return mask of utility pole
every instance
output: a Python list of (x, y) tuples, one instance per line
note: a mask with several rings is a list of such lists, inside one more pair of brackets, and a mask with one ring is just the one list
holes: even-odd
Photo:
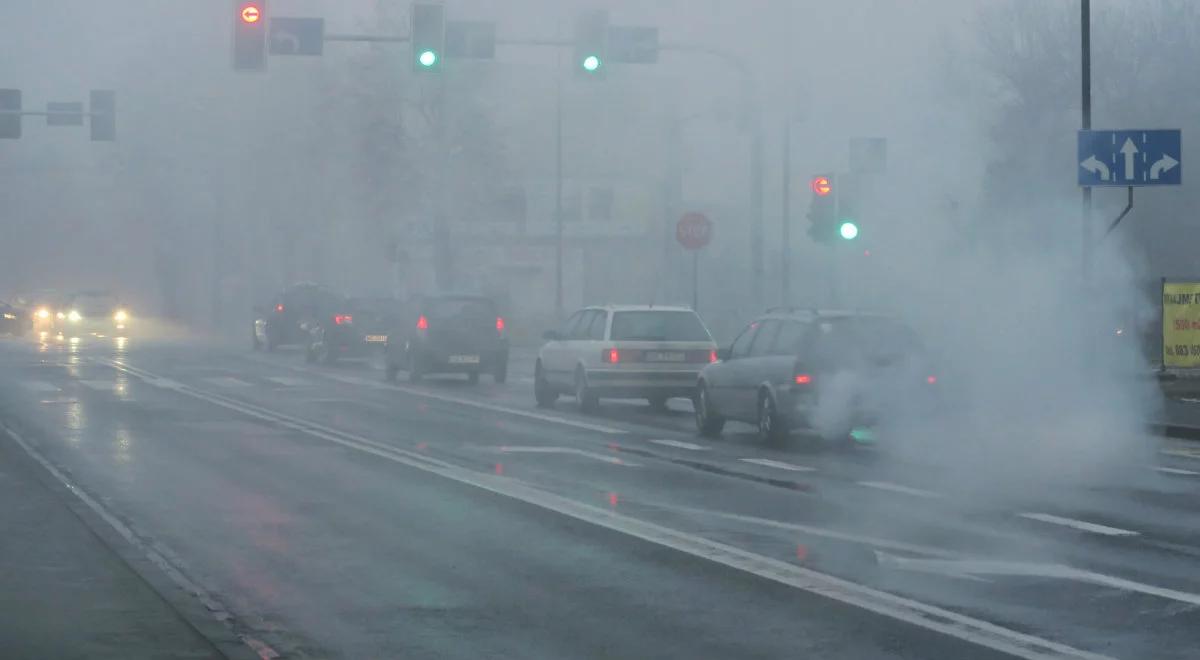
[[(1090, 55), (1090, 0), (1081, 0), (1081, 53), (1082, 81), (1081, 96), (1082, 130), (1091, 130), (1091, 78)], [(1090, 278), (1092, 254), (1091, 245), (1091, 232), (1092, 188), (1085, 185), (1082, 189), (1082, 275), (1085, 285)]]
[(556, 285), (555, 296), (555, 308), (556, 320), (562, 321), (565, 316), (563, 290), (563, 261), (564, 239), (563, 198), (563, 88), (560, 53), (558, 72), (556, 77), (555, 144), (555, 211), (556, 251), (555, 280)]
[(791, 305), (790, 279), (791, 251), (792, 250), (790, 205), (791, 197), (791, 116), (785, 116), (783, 128), (782, 149), (782, 179), (781, 184), (782, 196), (781, 275), (781, 305)]
[(761, 113), (755, 112), (750, 119), (753, 123), (751, 127), (752, 134), (750, 175), (751, 179), (751, 252), (753, 279), (754, 304), (759, 307), (763, 307), (765, 277), (764, 248), (764, 139)]

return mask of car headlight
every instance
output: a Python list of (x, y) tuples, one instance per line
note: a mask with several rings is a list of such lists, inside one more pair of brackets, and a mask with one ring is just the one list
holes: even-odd
[(37, 317), (40, 319), (48, 319), (50, 315), (49, 309), (43, 308), (39, 308), (36, 313)]
[(56, 315), (57, 319), (61, 320), (66, 318), (66, 315), (62, 312), (58, 312)]
[(71, 310), (67, 315), (67, 319), (72, 322), (78, 322), (82, 320), (82, 316), (80, 314), (77, 310)]
[(122, 322), (122, 323), (126, 321), (128, 317), (126, 310), (118, 310), (114, 315), (114, 320), (117, 322)]

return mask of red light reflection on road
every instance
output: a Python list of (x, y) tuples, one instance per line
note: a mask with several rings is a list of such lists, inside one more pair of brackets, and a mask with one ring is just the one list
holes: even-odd
[(800, 563), (806, 561), (809, 552), (807, 546), (802, 544), (798, 544), (796, 553), (797, 559)]
[(503, 476), (504, 472), (504, 468), (502, 463), (496, 463), (494, 467), (494, 471), (496, 475)]
[(425, 442), (421, 442), (416, 445), (416, 449), (422, 451), (427, 449), (429, 445)]
[(608, 495), (608, 500), (610, 507), (615, 508), (617, 507), (619, 500), (619, 495), (615, 492), (610, 492)]

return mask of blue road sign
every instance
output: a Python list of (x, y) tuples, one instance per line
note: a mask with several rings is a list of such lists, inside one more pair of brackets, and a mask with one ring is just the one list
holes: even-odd
[(1078, 185), (1083, 186), (1134, 186), (1179, 185), (1181, 181), (1181, 131), (1176, 129), (1124, 130), (1078, 131)]
[(324, 20), (320, 18), (275, 17), (270, 20), (268, 35), (268, 52), (272, 55), (298, 55), (319, 56), (323, 54), (324, 30)]

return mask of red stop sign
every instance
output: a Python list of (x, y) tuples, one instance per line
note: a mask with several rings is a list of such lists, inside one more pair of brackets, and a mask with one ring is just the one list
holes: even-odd
[(687, 250), (700, 250), (709, 244), (712, 234), (712, 223), (705, 215), (695, 212), (690, 212), (683, 215), (677, 223), (676, 230), (677, 241)]

